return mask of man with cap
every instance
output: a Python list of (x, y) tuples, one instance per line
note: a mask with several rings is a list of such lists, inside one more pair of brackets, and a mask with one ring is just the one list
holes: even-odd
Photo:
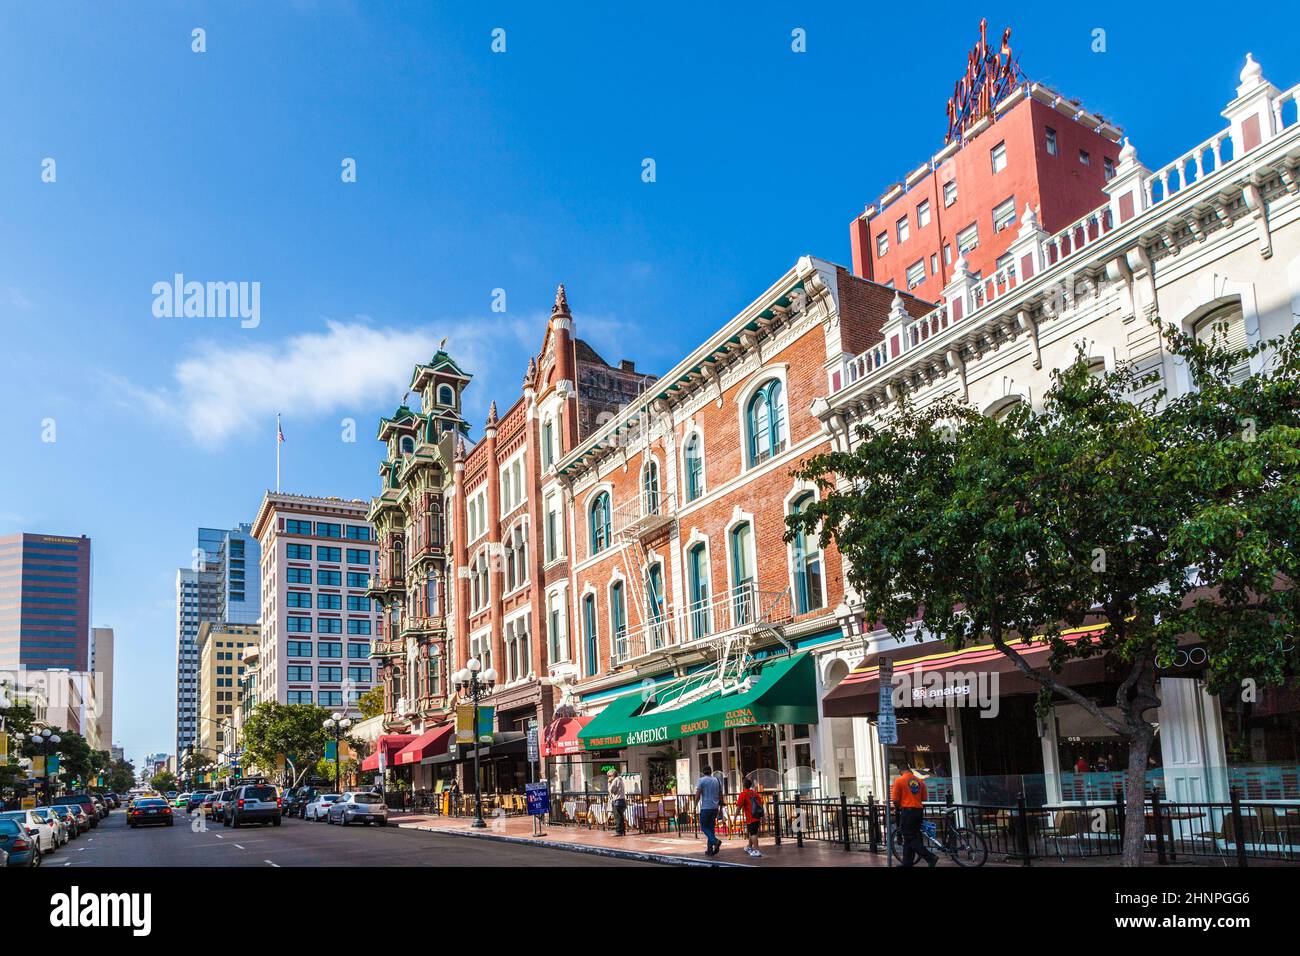
[(621, 837), (625, 835), (625, 824), (624, 813), (626, 808), (625, 785), (616, 766), (607, 770), (609, 798), (615, 821), (615, 836)]

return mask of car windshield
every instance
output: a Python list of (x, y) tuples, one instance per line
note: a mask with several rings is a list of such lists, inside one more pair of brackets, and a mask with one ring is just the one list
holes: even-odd
[(244, 798), (262, 801), (267, 800), (274, 800), (276, 797), (276, 790), (272, 787), (259, 787), (254, 786), (245, 788), (244, 793)]
[(22, 831), (17, 821), (6, 817), (0, 817), (0, 835), (8, 836), (9, 835), (21, 834)]
[(340, 799), (340, 795), (336, 794), (326, 794), (328, 795), (323, 795), (317, 798), (320, 802), (329, 803), (335, 802)]
[(8, 812), (0, 813), (0, 819), (25, 822), (27, 818), (27, 811), (10, 811)]
[(382, 803), (381, 796), (374, 794), (360, 793), (353, 796), (353, 802), (359, 804), (378, 804)]

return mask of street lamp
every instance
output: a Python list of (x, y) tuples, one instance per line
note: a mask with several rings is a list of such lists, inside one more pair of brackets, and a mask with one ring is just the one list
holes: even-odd
[(490, 696), (493, 692), (497, 678), (495, 670), (489, 666), (480, 676), (481, 662), (476, 658), (471, 657), (466, 663), (466, 667), (453, 674), (453, 679), (462, 699), (473, 704), (473, 733), (475, 818), (471, 826), (478, 828), (486, 827), (482, 814), (479, 751), (479, 701)]
[(47, 727), (38, 732), (31, 734), (28, 739), (30, 744), (40, 747), (43, 760), (43, 787), (45, 794), (45, 806), (51, 805), (50, 792), (49, 756), (52, 747), (57, 751), (57, 746), (61, 741), (60, 735), (54, 733)]
[(346, 735), (352, 724), (351, 719), (341, 712), (335, 712), (323, 722), (323, 727), (333, 736), (335, 744), (336, 784), (336, 793), (340, 792), (341, 777), (340, 770), (340, 742)]

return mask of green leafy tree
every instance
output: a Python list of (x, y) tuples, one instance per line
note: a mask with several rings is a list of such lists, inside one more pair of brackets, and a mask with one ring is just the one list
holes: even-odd
[(384, 714), (384, 690), (382, 686), (375, 686), (358, 697), (357, 705), (363, 718), (371, 718)]
[(177, 780), (175, 775), (169, 771), (163, 770), (153, 776), (149, 782), (150, 787), (157, 793), (164, 794), (170, 791), (177, 789)]
[[(1123, 863), (1140, 865), (1144, 830), (1143, 801), (1158, 704), (1157, 666), (1171, 660), (1180, 639), (1193, 634), (1208, 651), (1212, 692), (1283, 683), (1296, 675), (1300, 515), (1300, 333), (1234, 353), (1219, 342), (1200, 343), (1174, 330), (1163, 330), (1167, 348), (1185, 364), (1195, 388), (1173, 399), (1129, 367), (1094, 376), (1083, 358), (1056, 375), (1039, 413), (1021, 405), (999, 421), (982, 416), (963, 403), (942, 399), (921, 410), (904, 402), (882, 426), (862, 428), (856, 449), (817, 456), (798, 473), (821, 487), (820, 500), (789, 520), (788, 541), (799, 531), (837, 544), (869, 619), (901, 639), (917, 625), (956, 648), (989, 641), (1041, 687), (1040, 709), (1056, 694), (1078, 705), (1128, 743)], [(1112, 710), (1060, 682), (1065, 663), (1104, 653), (1121, 669)], [(1048, 668), (1035, 670), (1020, 653), (1017, 638), (1050, 646)], [(1231, 371), (1257, 352), (1268, 360), (1263, 371), (1235, 384)], [(1095, 621), (1107, 625), (1098, 637), (1068, 642), (1061, 631)]]
[(136, 771), (132, 762), (123, 759), (112, 762), (105, 774), (105, 786), (111, 791), (117, 793), (125, 793), (133, 787), (136, 777)]
[(328, 709), (308, 704), (283, 704), (267, 700), (254, 708), (244, 726), (243, 735), (246, 762), (267, 772), (276, 767), (280, 757), (288, 757), (300, 772), (323, 759), (326, 741), (330, 738), (322, 724), (331, 714)]

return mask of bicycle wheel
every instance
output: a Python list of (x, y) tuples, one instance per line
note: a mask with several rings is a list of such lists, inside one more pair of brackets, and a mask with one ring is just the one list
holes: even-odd
[(986, 862), (988, 854), (987, 845), (981, 834), (971, 829), (963, 827), (956, 827), (951, 830), (945, 847), (949, 855), (961, 867), (980, 867)]
[(903, 864), (903, 840), (901, 830), (895, 825), (892, 832), (891, 847), (891, 851), (897, 863)]

